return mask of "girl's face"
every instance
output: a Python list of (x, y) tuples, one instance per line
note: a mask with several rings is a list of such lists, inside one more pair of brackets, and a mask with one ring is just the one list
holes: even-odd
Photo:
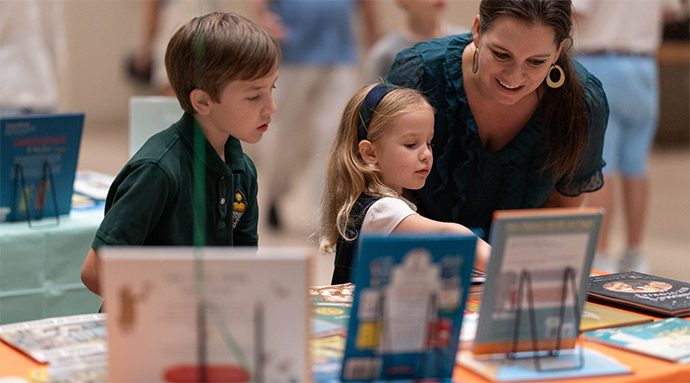
[(433, 158), (431, 148), (431, 143), (434, 131), (434, 116), (433, 109), (427, 104), (421, 104), (417, 110), (396, 117), (377, 140), (372, 143), (375, 154), (375, 162), (382, 173), (384, 183), (398, 193), (402, 193), (402, 189), (417, 190), (423, 187), (433, 164)]
[(478, 70), (475, 76), (480, 94), (501, 104), (512, 105), (531, 94), (543, 83), (551, 65), (555, 63), (561, 51), (563, 42), (560, 46), (554, 43), (556, 34), (551, 27), (540, 24), (526, 24), (511, 17), (505, 16), (500, 17), (495, 20), (493, 27), (479, 34), (479, 17), (475, 16), (473, 27), (474, 43), (479, 50), (478, 57)]

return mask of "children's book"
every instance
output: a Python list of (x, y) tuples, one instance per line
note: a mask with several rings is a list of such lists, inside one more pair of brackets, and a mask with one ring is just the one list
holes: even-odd
[(585, 302), (584, 308), (581, 319), (580, 328), (580, 332), (590, 331), (596, 329), (626, 326), (654, 321), (654, 317), (617, 308), (591, 302)]
[(473, 348), (475, 354), (501, 353), (574, 348), (577, 338), (583, 303), (586, 297), (587, 279), (590, 271), (602, 216), (602, 209), (559, 208), (503, 211), (495, 211), (490, 240), (492, 249), (487, 272), (487, 281), (483, 289), (478, 326)]
[(308, 298), (309, 250), (302, 248), (263, 248), (257, 253), (257, 249), (236, 247), (180, 248), (135, 247), (107, 248), (101, 249), (103, 272), (103, 287), (109, 348), (108, 379), (114, 382), (137, 381), (146, 382), (231, 381), (301, 382), (311, 380), (308, 359), (309, 313), (311, 309)]
[(668, 318), (662, 320), (631, 326), (596, 330), (584, 333), (587, 339), (654, 357), (679, 363), (690, 363), (690, 321), (680, 318)]
[(476, 236), (458, 236), (431, 234), (407, 234), (387, 236), (365, 235), (361, 237), (353, 275), (355, 289), (341, 373), (341, 381), (441, 379), (450, 379), (453, 371), (466, 299), (471, 282), (471, 275), (476, 243)]
[(0, 117), (0, 221), (16, 221), (68, 214), (71, 208), (71, 201), (84, 120), (84, 113), (14, 116)]
[(310, 287), (309, 292), (312, 299), (312, 309), (311, 320), (312, 330), (310, 340), (313, 380), (319, 383), (339, 382), (339, 379), (344, 351), (347, 328), (354, 291), (354, 283)]
[[(581, 377), (619, 375), (631, 373), (631, 369), (618, 361), (595, 350), (585, 348), (581, 349), (564, 350), (558, 358), (544, 358), (542, 362), (544, 370), (537, 369), (533, 358), (522, 358), (519, 352), (515, 359), (509, 359), (501, 355), (492, 354), (482, 355), (477, 355), (469, 351), (461, 351), (458, 355), (458, 363), (463, 366), (493, 381), (553, 381), (559, 379), (569, 379)], [(579, 352), (583, 352), (583, 362), (581, 368), (566, 368), (579, 363)]]
[(593, 276), (589, 280), (589, 295), (591, 299), (609, 304), (615, 304), (625, 307), (665, 316), (690, 316), (690, 283), (632, 271), (628, 272)]

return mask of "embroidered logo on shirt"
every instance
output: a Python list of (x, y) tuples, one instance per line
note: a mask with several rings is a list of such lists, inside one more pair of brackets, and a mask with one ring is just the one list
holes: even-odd
[(244, 213), (247, 207), (246, 199), (243, 193), (238, 189), (234, 194), (234, 198), (232, 206), (232, 211), (233, 229), (234, 229)]

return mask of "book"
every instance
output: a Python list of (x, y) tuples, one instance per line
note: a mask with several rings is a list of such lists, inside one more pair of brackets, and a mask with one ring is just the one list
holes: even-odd
[(618, 305), (664, 316), (690, 316), (690, 283), (632, 271), (628, 272), (609, 274), (589, 277), (589, 298), (595, 301)]
[(105, 314), (84, 314), (71, 316), (52, 318), (8, 324), (0, 326), (0, 340), (39, 363), (47, 363), (53, 366), (66, 366), (87, 359), (91, 362), (100, 362), (104, 364), (107, 359), (107, 351), (105, 321)]
[(348, 323), (354, 290), (354, 283), (310, 287), (309, 292), (312, 299), (311, 331), (310, 344), (311, 351), (313, 380), (320, 383), (339, 382), (339, 378), (341, 369)]
[(584, 308), (580, 324), (580, 332), (589, 331), (604, 328), (625, 326), (644, 323), (654, 321), (653, 317), (633, 312), (591, 302), (585, 302)]
[(80, 194), (98, 201), (105, 201), (110, 187), (116, 176), (113, 176), (90, 170), (77, 170), (74, 183), (74, 192)]
[(114, 382), (203, 381), (202, 371), (207, 381), (265, 381), (270, 382), (307, 381), (311, 379), (308, 351), (309, 315), (308, 284), (310, 250), (305, 248), (261, 248), (223, 247), (192, 248), (180, 247), (134, 247), (106, 248), (100, 250), (103, 274), (103, 287), (109, 348), (108, 380)]
[(450, 379), (452, 375), (466, 300), (471, 281), (471, 275), (476, 243), (476, 236), (426, 234), (406, 234), (389, 236), (365, 235), (361, 237), (353, 274), (355, 289), (340, 377), (342, 381), (441, 379)]
[(585, 337), (589, 340), (602, 343), (646, 355), (679, 363), (690, 363), (690, 321), (680, 318), (669, 318), (632, 326), (603, 329), (586, 332)]
[(18, 221), (30, 219), (39, 219), (45, 216), (56, 216), (68, 214), (71, 208), (71, 201), (84, 120), (84, 113), (11, 116), (0, 117), (0, 221)]
[[(559, 379), (630, 374), (631, 369), (618, 361), (595, 350), (584, 348), (582, 349), (572, 349), (562, 353), (557, 357), (543, 358), (541, 362), (544, 370), (537, 369), (533, 358), (522, 358), (519, 352), (516, 359), (509, 359), (502, 355), (489, 354), (485, 355), (477, 355), (469, 351), (462, 351), (458, 353), (458, 363), (463, 366), (493, 381), (551, 381)], [(581, 368), (566, 368), (579, 363), (578, 351), (583, 353), (583, 362)]]
[(487, 280), (483, 288), (477, 331), (472, 350), (476, 354), (501, 353), (574, 348), (576, 342), (587, 283), (603, 213), (602, 209), (559, 208), (555, 209), (542, 209), (497, 211), (494, 215), (490, 240), (492, 246), (491, 255), (487, 269)]

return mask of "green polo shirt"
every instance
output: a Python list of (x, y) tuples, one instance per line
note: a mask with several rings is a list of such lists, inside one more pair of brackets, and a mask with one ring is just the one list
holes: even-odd
[(167, 129), (151, 137), (123, 168), (110, 187), (105, 206), (105, 215), (91, 247), (137, 245), (166, 246), (174, 245), (181, 246), (257, 246), (258, 238), (257, 174), (253, 162), (242, 150), (240, 142), (231, 136), (225, 144), (225, 162), (223, 162), (208, 142), (191, 115), (185, 113), (180, 120)]

